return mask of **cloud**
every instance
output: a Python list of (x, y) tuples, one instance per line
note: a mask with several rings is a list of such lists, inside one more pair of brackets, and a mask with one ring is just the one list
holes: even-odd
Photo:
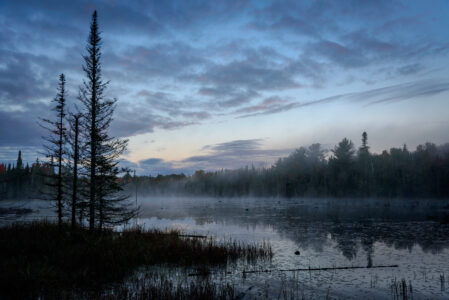
[(219, 64), (207, 64), (202, 72), (183, 76), (181, 79), (201, 86), (197, 91), (198, 96), (207, 100), (208, 106), (218, 111), (224, 111), (237, 108), (243, 105), (248, 104), (267, 93), (293, 90), (311, 87), (319, 88), (325, 81), (324, 75), (326, 71), (322, 64), (303, 56), (294, 59), (283, 57), (276, 51), (272, 48), (266, 47), (262, 47), (249, 51), (243, 51), (244, 58), (239, 60), (234, 60)]
[(171, 78), (181, 77), (209, 63), (207, 59), (203, 58), (200, 51), (185, 43), (181, 42), (172, 42), (170, 43), (160, 43), (150, 46), (134, 46), (128, 47), (122, 52), (112, 52), (105, 53), (105, 61), (109, 67), (108, 72), (114, 79), (131, 83), (142, 82), (150, 82), (157, 78), (166, 77)]
[(354, 93), (349, 97), (353, 100), (367, 102), (368, 105), (383, 103), (394, 102), (432, 96), (449, 91), (449, 82), (443, 81), (421, 81), (395, 85), (371, 90), (359, 93)]
[(242, 108), (235, 111), (235, 113), (239, 114), (244, 113), (253, 113), (269, 111), (274, 111), (274, 110), (289, 104), (290, 101), (289, 101), (278, 96), (272, 96), (267, 98), (266, 98), (259, 103), (254, 105)]
[(346, 29), (342, 24), (349, 19), (352, 21), (352, 26), (356, 27), (369, 22), (377, 22), (385, 19), (405, 10), (402, 4), (398, 2), (386, 1), (347, 1), (343, 2), (327, 1), (271, 1), (266, 5), (254, 11), (254, 19), (248, 22), (248, 27), (261, 31), (267, 31), (282, 35), (283, 33), (287, 32), (311, 38), (321, 38), (323, 34), (336, 33), (340, 33)]
[(18, 105), (25, 105), (37, 99), (48, 98), (52, 96), (52, 91), (48, 87), (49, 81), (57, 80), (58, 72), (49, 80), (48, 76), (53, 69), (54, 63), (44, 56), (30, 54), (26, 53), (0, 49), (0, 55), (2, 58), (0, 62), (0, 103), (3, 105), (11, 104)]
[(449, 91), (449, 82), (445, 81), (432, 81), (426, 80), (424, 81), (412, 82), (394, 85), (363, 91), (336, 95), (319, 99), (298, 102), (294, 101), (276, 102), (272, 102), (264, 103), (271, 98), (267, 98), (258, 105), (242, 108), (234, 113), (247, 113), (236, 118), (243, 118), (273, 114), (315, 105), (321, 105), (337, 101), (352, 101), (358, 103), (363, 103), (369, 105), (410, 100), (432, 96)]
[(257, 167), (270, 165), (276, 159), (289, 153), (292, 149), (263, 149), (263, 139), (249, 139), (247, 140), (236, 140), (228, 142), (204, 146), (201, 151), (207, 153), (203, 155), (192, 156), (181, 161), (183, 163), (195, 169), (215, 170), (220, 169), (234, 169), (246, 166), (253, 165)]
[(370, 60), (361, 52), (337, 42), (326, 40), (322, 41), (311, 44), (307, 50), (307, 52), (316, 56), (320, 56), (325, 58), (336, 64), (346, 67), (350, 68), (363, 66), (368, 64)]
[(207, 106), (217, 109), (223, 109), (241, 106), (242, 105), (251, 101), (255, 98), (261, 94), (252, 89), (243, 89), (235, 88), (231, 86), (222, 85), (218, 85), (214, 87), (203, 87), (198, 90), (198, 94), (204, 97), (209, 99)]
[(184, 112), (183, 111), (182, 116), (186, 118), (191, 118), (201, 120), (208, 119), (212, 117), (213, 116), (209, 113), (205, 111), (201, 111), (197, 112)]
[(140, 134), (149, 133), (153, 132), (155, 128), (159, 128), (169, 130), (173, 130), (198, 123), (195, 121), (177, 121), (173, 119), (168, 117), (164, 117), (154, 114), (150, 111), (139, 111), (137, 108), (136, 110), (123, 113), (116, 117), (114, 121), (111, 125), (111, 130), (113, 134), (122, 137), (127, 137)]
[[(150, 11), (139, 10), (120, 1), (100, 1), (92, 2), (88, 0), (82, 0), (75, 2), (65, 3), (55, 0), (44, 0), (37, 2), (32, 2), (21, 5), (14, 1), (4, 1), (2, 8), (2, 13), (12, 19), (20, 17), (26, 22), (22, 29), (26, 26), (30, 29), (33, 27), (40, 30), (36, 34), (44, 36), (43, 32), (57, 38), (63, 38), (65, 33), (77, 33), (84, 32), (85, 25), (90, 19), (92, 13), (95, 9), (98, 10), (99, 19), (103, 27), (108, 29), (108, 32), (132, 34), (150, 34), (163, 33), (165, 29), (161, 22), (156, 21), (154, 17), (150, 15)], [(66, 29), (72, 24), (72, 32)], [(62, 15), (61, 12), (67, 12)]]
[(215, 65), (211, 67), (204, 72), (197, 75), (188, 75), (184, 78), (207, 84), (213, 84), (217, 86), (223, 86), (238, 87), (250, 90), (256, 89), (259, 90), (282, 90), (302, 87), (300, 83), (296, 82), (290, 74), (286, 72), (283, 66), (269, 65), (269, 61), (252, 61), (247, 59), (245, 60), (237, 60), (227, 64)]
[[(77, 88), (83, 76), (81, 65), (92, 11), (97, 8), (103, 39), (103, 72), (105, 80), (112, 79), (106, 93), (119, 98), (111, 133), (124, 137), (161, 130), (174, 130), (187, 126), (204, 123), (217, 117), (246, 117), (271, 114), (334, 101), (352, 101), (367, 104), (384, 103), (433, 95), (447, 91), (445, 81), (421, 83), (422, 70), (431, 70), (431, 59), (442, 66), (447, 60), (448, 47), (447, 36), (442, 28), (447, 28), (447, 18), (439, 17), (440, 6), (435, 5), (422, 15), (419, 4), (387, 1), (270, 1), (255, 4), (249, 1), (222, 1), (218, 3), (207, 1), (94, 1), (84, 0), (68, 2), (49, 0), (26, 2), (5, 0), (0, 3), (0, 125), (17, 128), (13, 133), (3, 126), (0, 145), (37, 145), (41, 133), (34, 124), (38, 116), (49, 117), (50, 100), (54, 97), (57, 77), (62, 72), (66, 72), (71, 102), (76, 102)], [(405, 76), (417, 85), (409, 84), (363, 92), (341, 94), (328, 98), (297, 101), (292, 96), (298, 89), (310, 95), (316, 89), (327, 89), (342, 81), (341, 75), (354, 78), (355, 84), (369, 80), (379, 83)]]
[(418, 63), (414, 63), (416, 64), (410, 64), (400, 67), (397, 68), (397, 72), (402, 75), (409, 75), (417, 73), (421, 71), (425, 68), (422, 64)]
[(124, 137), (153, 132), (156, 128), (168, 130), (172, 130), (196, 124), (212, 117), (212, 114), (204, 110), (196, 110), (194, 106), (191, 102), (178, 100), (173, 94), (162, 92), (153, 92), (145, 89), (136, 93), (132, 99), (140, 99), (144, 101), (136, 101), (133, 103), (119, 103), (114, 121), (111, 125), (112, 133), (119, 136)]
[(241, 154), (244, 152), (253, 151), (259, 148), (260, 148), (261, 144), (263, 140), (261, 139), (250, 139), (248, 140), (236, 140), (229, 142), (222, 143), (211, 145), (207, 145), (203, 147), (203, 150), (211, 150), (215, 152), (228, 153), (232, 153), (239, 152), (237, 153)]
[(429, 56), (433, 53), (447, 53), (447, 42), (443, 42), (435, 32), (430, 32), (429, 21), (424, 17), (416, 14), (411, 6), (407, 6), (400, 2), (384, 1), (347, 1), (343, 3), (330, 1), (311, 1), (307, 2), (291, 1), (274, 1), (254, 11), (253, 16), (246, 27), (264, 34), (272, 33), (271, 38), (276, 39), (278, 43), (286, 45), (296, 45), (298, 50), (302, 50), (305, 57), (318, 62), (324, 59), (329, 63), (327, 67), (330, 71), (336, 67), (342, 67), (346, 70), (376, 65), (380, 63), (397, 63)]
[(277, 18), (274, 22), (266, 18), (261, 18), (250, 22), (247, 26), (248, 28), (260, 31), (288, 31), (296, 34), (303, 35), (311, 37), (315, 37), (320, 36), (318, 29), (314, 25), (313, 23), (310, 23), (300, 18), (289, 15), (282, 15)]
[(370, 36), (365, 32), (355, 32), (335, 40), (323, 40), (311, 43), (306, 48), (306, 54), (310, 57), (323, 58), (330, 62), (335, 66), (339, 66), (347, 69), (364, 67), (381, 63), (383, 64), (407, 61), (420, 58), (431, 54), (437, 51), (448, 51), (436, 45), (402, 44), (390, 41), (383, 41)]
[(161, 158), (147, 158), (135, 163), (125, 160), (121, 161), (121, 165), (136, 169), (139, 174), (144, 175), (150, 174), (154, 176), (160, 174), (164, 175), (171, 174), (178, 174), (183, 173), (189, 175), (200, 169), (209, 171), (213, 171), (221, 169), (237, 169), (242, 167), (254, 165), (255, 167), (266, 166), (270, 166), (278, 158), (289, 154), (294, 149), (264, 149), (263, 145), (264, 139), (249, 139), (245, 140), (236, 140), (227, 142), (203, 146), (199, 151), (201, 155), (192, 156), (181, 160), (168, 161)]
[(4, 112), (0, 112), (0, 146), (35, 146), (42, 145), (43, 141), (41, 137), (45, 133), (37, 124), (34, 113)]
[(250, 3), (246, 1), (230, 1), (212, 2), (205, 0), (191, 2), (181, 1), (152, 1), (126, 2), (134, 11), (149, 14), (161, 24), (165, 24), (172, 29), (180, 29), (201, 27), (205, 24), (212, 22), (225, 22), (236, 17), (234, 15), (243, 13), (251, 8)]
[(148, 90), (141, 90), (135, 95), (145, 100), (145, 103), (140, 108), (147, 107), (153, 110), (157, 110), (161, 112), (166, 113), (170, 116), (175, 117), (183, 117), (187, 119), (195, 119), (199, 120), (211, 118), (211, 114), (209, 112), (205, 111), (192, 110), (192, 101), (186, 101), (178, 100), (174, 94), (163, 92), (152, 92)]
[(151, 166), (160, 164), (164, 162), (164, 160), (159, 158), (151, 158), (147, 159), (139, 161), (139, 163), (140, 165)]

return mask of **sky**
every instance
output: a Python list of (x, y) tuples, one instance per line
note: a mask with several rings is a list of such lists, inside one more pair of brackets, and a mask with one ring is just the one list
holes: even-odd
[(119, 99), (110, 130), (111, 135), (129, 139), (128, 149), (122, 160), (122, 165), (136, 169), (139, 174), (151, 175), (235, 168), (251, 165), (269, 167), (276, 159), (287, 155), (297, 148), (318, 142), (330, 149), (346, 136), (360, 146), (362, 132), (366, 130), (372, 151), (377, 152), (406, 144), (412, 150), (420, 143), (431, 142), (438, 144), (449, 142), (449, 1), (370, 1), (366, 0), (342, 1), (120, 1), (116, 0), (94, 1), (4, 1), (0, 1), (0, 162), (13, 162), (21, 149), (25, 161), (32, 162), (41, 154), (43, 130), (37, 124), (39, 118), (53, 118), (51, 99), (55, 97), (59, 73), (65, 73), (67, 81), (69, 107), (72, 111), (78, 102), (77, 95), (83, 79), (82, 63), (92, 13), (96, 9), (103, 40), (102, 49), (103, 78), (110, 81), (106, 93), (108, 97)]

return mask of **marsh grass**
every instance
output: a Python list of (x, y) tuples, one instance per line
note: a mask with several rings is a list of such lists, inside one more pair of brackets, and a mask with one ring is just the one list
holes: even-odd
[(390, 287), (392, 292), (393, 298), (393, 299), (398, 300), (413, 300), (413, 289), (411, 281), (409, 281), (408, 285), (405, 279), (403, 279), (399, 281), (395, 278), (394, 278), (391, 283)]
[(207, 278), (200, 280), (190, 280), (186, 282), (180, 281), (175, 283), (171, 278), (163, 274), (151, 272), (147, 272), (144, 277), (134, 278), (126, 285), (117, 285), (97, 296), (95, 298), (112, 300), (119, 299), (190, 299), (194, 300), (198, 299), (236, 299), (237, 296), (233, 286), (228, 283), (217, 283), (212, 281)]
[[(91, 232), (82, 228), (71, 230), (67, 224), (60, 229), (54, 223), (46, 222), (36, 222), (28, 224), (13, 224), (0, 229), (0, 298), (35, 298), (56, 295), (76, 293), (80, 291), (100, 291), (109, 285), (122, 282), (140, 266), (165, 265), (179, 267), (203, 266), (201, 268), (222, 266), (241, 258), (252, 260), (259, 258), (269, 258), (273, 255), (269, 244), (247, 246), (232, 241), (218, 242), (213, 239), (184, 238), (179, 231), (144, 230), (140, 228), (129, 229), (119, 233), (111, 230), (99, 232)], [(200, 295), (218, 287), (214, 286), (194, 285), (184, 292), (192, 293), (194, 289)], [(169, 284), (165, 282), (158, 287), (140, 285), (148, 292), (154, 293), (154, 289), (165, 288)]]
[(200, 280), (177, 281), (163, 273), (149, 271), (143, 276), (133, 276), (124, 282), (113, 284), (101, 290), (66, 290), (56, 293), (53, 291), (45, 295), (45, 299), (88, 299), (111, 300), (133, 299), (137, 300), (150, 299), (164, 299), (168, 300), (177, 299), (201, 300), (212, 299), (221, 299), (226, 300), (239, 299), (235, 291), (234, 286), (228, 283), (218, 283), (213, 281), (208, 278)]

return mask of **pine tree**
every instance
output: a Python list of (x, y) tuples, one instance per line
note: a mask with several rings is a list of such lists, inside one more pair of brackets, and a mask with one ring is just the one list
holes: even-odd
[(362, 135), (362, 145), (360, 149), (360, 151), (368, 152), (369, 148), (367, 144), (368, 136), (366, 132), (363, 132)]
[[(57, 206), (58, 225), (62, 226), (63, 192), (63, 177), (64, 147), (66, 136), (65, 118), (66, 112), (65, 113), (66, 97), (65, 84), (66, 82), (64, 74), (60, 74), (59, 78), (59, 82), (57, 90), (57, 96), (52, 100), (56, 104), (53, 110), (56, 112), (56, 120), (42, 119), (42, 120), (45, 125), (41, 125), (48, 131), (48, 135), (45, 139), (47, 144), (44, 146), (46, 150), (46, 157), (50, 159), (50, 166), (53, 171), (49, 173), (50, 181), (49, 186), (55, 189), (55, 198)], [(55, 165), (54, 158), (56, 158), (57, 174), (54, 174), (54, 169)]]
[(21, 151), (19, 149), (16, 165), (15, 171), (13, 175), (14, 177), (14, 198), (21, 198), (23, 195), (23, 163), (21, 155)]
[(101, 70), (101, 39), (97, 21), (97, 11), (93, 15), (86, 49), (88, 54), (84, 56), (84, 64), (83, 69), (87, 78), (80, 89), (79, 97), (84, 107), (83, 118), (83, 131), (86, 135), (87, 147), (83, 165), (88, 170), (89, 188), (89, 229), (94, 230), (97, 224), (100, 229), (107, 223), (117, 223), (128, 220), (134, 214), (125, 203), (127, 197), (117, 195), (122, 189), (117, 182), (117, 176), (120, 171), (117, 165), (118, 159), (126, 149), (127, 141), (113, 138), (109, 136), (108, 131), (116, 103), (116, 99), (105, 99), (104, 92), (108, 83), (103, 81)]
[(354, 181), (355, 179), (353, 170), (354, 158), (354, 154), (355, 152), (353, 142), (345, 138), (332, 150), (333, 155), (329, 162), (330, 170), (333, 180), (332, 189), (333, 187), (333, 194), (336, 196), (348, 196), (348, 193), (352, 190), (354, 190)]
[(16, 164), (16, 169), (22, 169), (23, 165), (23, 163), (21, 155), (21, 151), (19, 149), (18, 156)]
[(372, 181), (373, 181), (371, 169), (372, 164), (371, 161), (371, 155), (369, 151), (368, 140), (368, 136), (366, 132), (362, 132), (362, 145), (358, 151), (358, 160), (360, 176), (360, 191), (363, 196), (370, 196), (372, 187)]
[(354, 153), (355, 153), (354, 146), (352, 142), (346, 138), (344, 138), (332, 151), (336, 160), (346, 163), (347, 162), (352, 161)]

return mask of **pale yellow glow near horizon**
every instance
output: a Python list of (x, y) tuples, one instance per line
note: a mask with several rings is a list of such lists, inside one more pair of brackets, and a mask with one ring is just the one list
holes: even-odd
[(330, 149), (344, 137), (351, 138), (356, 148), (360, 145), (360, 136), (363, 131), (368, 131), (370, 147), (375, 153), (393, 147), (400, 147), (406, 142), (412, 150), (419, 144), (429, 141), (437, 144), (445, 141), (444, 132), (437, 131), (443, 121), (449, 127), (444, 110), (438, 109), (444, 98), (440, 96), (432, 101), (428, 98), (426, 102), (418, 100), (407, 102), (407, 106), (414, 109), (404, 110), (404, 102), (400, 102), (389, 104), (387, 112), (384, 105), (375, 105), (367, 107), (350, 103), (332, 103), (327, 105), (327, 109), (323, 111), (322, 106), (308, 107), (278, 114), (242, 119), (231, 118), (205, 121), (201, 124), (188, 126), (174, 130), (167, 130), (157, 129), (153, 132), (130, 137), (128, 160), (137, 163), (142, 160), (150, 158), (158, 158), (175, 163), (179, 168), (186, 165), (180, 161), (193, 156), (206, 155), (211, 152), (202, 148), (207, 145), (213, 145), (238, 140), (261, 139), (261, 149), (292, 149), (318, 142)]

